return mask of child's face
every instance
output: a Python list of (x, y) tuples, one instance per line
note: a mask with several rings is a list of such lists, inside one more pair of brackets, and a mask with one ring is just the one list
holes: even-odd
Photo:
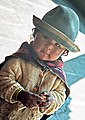
[(42, 60), (53, 61), (59, 58), (64, 51), (65, 51), (65, 47), (57, 43), (56, 41), (42, 33), (38, 32), (35, 37), (35, 40), (33, 46), (34, 50), (39, 58)]

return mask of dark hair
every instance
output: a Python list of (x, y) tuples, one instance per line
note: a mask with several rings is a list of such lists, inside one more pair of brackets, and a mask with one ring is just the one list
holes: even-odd
[(67, 56), (69, 52), (70, 51), (66, 49), (62, 54), (63, 56)]
[(36, 28), (34, 28), (32, 29), (33, 33), (32, 34), (34, 38), (36, 34), (38, 32), (40, 32), (40, 30)]

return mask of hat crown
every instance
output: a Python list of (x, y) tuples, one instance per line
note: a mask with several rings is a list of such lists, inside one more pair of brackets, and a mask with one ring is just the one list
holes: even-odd
[(52, 26), (56, 29), (57, 29), (67, 36), (67, 37), (71, 39), (71, 41), (75, 41), (75, 39), (78, 33), (79, 29), (79, 19), (76, 13), (70, 8), (63, 6), (58, 6), (56, 7), (45, 14), (43, 18), (41, 19)]
[(77, 52), (81, 50), (79, 48), (74, 42), (78, 34), (79, 28), (79, 19), (77, 15), (71, 8), (61, 5), (59, 6), (58, 6), (46, 13), (42, 19), (42, 20), (35, 16), (33, 16), (33, 23), (36, 27), (38, 29), (45, 34), (53, 39), (57, 42), (62, 45), (67, 49), (73, 52)]

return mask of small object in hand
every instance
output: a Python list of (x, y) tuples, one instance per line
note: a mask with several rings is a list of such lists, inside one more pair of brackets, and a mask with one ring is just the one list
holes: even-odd
[(46, 101), (46, 96), (43, 94), (41, 94), (42, 100)]

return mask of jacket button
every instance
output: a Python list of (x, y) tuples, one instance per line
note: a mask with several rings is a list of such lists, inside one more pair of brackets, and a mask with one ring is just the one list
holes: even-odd
[(35, 86), (33, 89), (33, 91), (37, 91), (38, 88)]
[(42, 78), (43, 77), (43, 73), (41, 72), (40, 71), (39, 77)]

